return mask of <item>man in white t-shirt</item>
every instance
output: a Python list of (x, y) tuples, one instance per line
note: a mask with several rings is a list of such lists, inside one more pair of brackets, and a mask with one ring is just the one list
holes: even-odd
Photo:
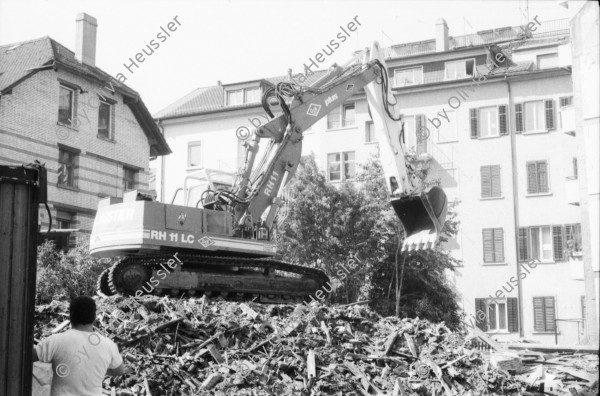
[(102, 396), (102, 381), (106, 375), (122, 375), (130, 373), (134, 370), (125, 367), (117, 346), (113, 341), (93, 331), (93, 324), (96, 318), (96, 305), (94, 300), (87, 296), (80, 296), (72, 300), (70, 304), (70, 315), (71, 329), (65, 332), (53, 335), (45, 339), (34, 348), (33, 355), (34, 362), (38, 360), (45, 363), (51, 363), (54, 375), (51, 388), (51, 396)]

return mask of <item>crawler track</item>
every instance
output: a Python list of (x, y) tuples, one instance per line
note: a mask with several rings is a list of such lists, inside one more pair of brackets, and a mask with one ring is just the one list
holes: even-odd
[(220, 296), (227, 299), (242, 300), (257, 299), (262, 302), (275, 303), (287, 303), (306, 300), (327, 284), (329, 280), (325, 273), (320, 270), (263, 258), (224, 257), (220, 256), (205, 256), (189, 254), (177, 254), (180, 264), (173, 259), (173, 254), (146, 256), (130, 256), (119, 261), (102, 274), (98, 281), (98, 290), (100, 295), (135, 295), (140, 293), (160, 295), (167, 294), (174, 296), (193, 296), (197, 295)]

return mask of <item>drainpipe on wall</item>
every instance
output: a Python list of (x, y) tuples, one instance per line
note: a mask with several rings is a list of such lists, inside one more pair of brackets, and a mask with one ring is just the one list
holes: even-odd
[(513, 213), (514, 229), (516, 252), (517, 283), (518, 299), (518, 306), (519, 336), (524, 338), (523, 319), (523, 295), (521, 275), (521, 267), (519, 261), (519, 234), (518, 183), (518, 171), (516, 153), (516, 117), (513, 124), (513, 117), (512, 117), (514, 106), (509, 76), (505, 74), (505, 82), (507, 83), (508, 99), (508, 109), (507, 114), (509, 118), (508, 123), (510, 126), (510, 140), (512, 172), (513, 202)]
[[(160, 202), (166, 202), (165, 199), (164, 183), (165, 165), (165, 157), (163, 154), (160, 158)], [(162, 120), (159, 119), (157, 122), (157, 126), (158, 126), (164, 138), (164, 128), (162, 125)]]

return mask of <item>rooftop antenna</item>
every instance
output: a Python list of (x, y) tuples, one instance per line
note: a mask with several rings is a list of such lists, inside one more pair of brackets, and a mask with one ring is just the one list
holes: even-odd
[(381, 37), (381, 42), (382, 48), (384, 45), (384, 36), (388, 39), (390, 40), (390, 45), (391, 47), (394, 43), (394, 40), (388, 35), (384, 32), (386, 31), (381, 30), (382, 38)]
[(466, 35), (466, 26), (467, 24), (470, 28), (470, 34), (474, 33), (473, 32), (473, 28), (472, 26), (467, 19), (463, 16), (463, 35)]

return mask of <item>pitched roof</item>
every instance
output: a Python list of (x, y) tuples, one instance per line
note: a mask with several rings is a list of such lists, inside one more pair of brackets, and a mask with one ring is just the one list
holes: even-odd
[(124, 102), (131, 110), (147, 137), (150, 144), (150, 155), (163, 155), (171, 153), (170, 149), (154, 120), (137, 92), (124, 84), (119, 82), (99, 68), (79, 62), (75, 57), (74, 52), (47, 36), (38, 39), (0, 46), (0, 95), (6, 93), (26, 79), (41, 70), (62, 68), (70, 72), (112, 87), (124, 97)]
[[(217, 85), (207, 87), (199, 88), (186, 95), (158, 112), (154, 115), (155, 119), (165, 119), (176, 118), (204, 114), (219, 111), (235, 110), (260, 106), (260, 103), (253, 103), (237, 105), (226, 105), (224, 97), (226, 89), (224, 86)], [(287, 75), (249, 81), (247, 82), (255, 82), (259, 84), (275, 85), (280, 82), (289, 81)], [(307, 77), (303, 84), (309, 85), (328, 72), (327, 71), (316, 71)], [(233, 84), (227, 84), (226, 87), (242, 84), (242, 82)]]

